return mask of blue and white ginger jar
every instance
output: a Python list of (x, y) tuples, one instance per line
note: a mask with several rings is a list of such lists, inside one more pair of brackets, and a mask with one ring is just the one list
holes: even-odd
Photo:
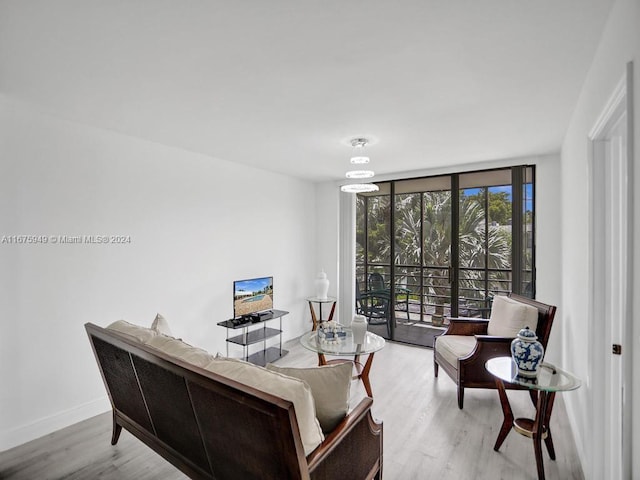
[(534, 332), (527, 327), (523, 328), (525, 329), (520, 330), (517, 337), (511, 342), (511, 351), (512, 357), (518, 368), (518, 375), (525, 377), (532, 378), (537, 376), (538, 369), (544, 354), (544, 349), (541, 343), (537, 341), (537, 337)]

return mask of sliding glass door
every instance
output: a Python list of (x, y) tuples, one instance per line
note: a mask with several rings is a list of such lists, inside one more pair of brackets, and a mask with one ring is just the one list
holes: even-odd
[(358, 287), (360, 292), (380, 291), (379, 281), (383, 282), (391, 305), (389, 329), (381, 328), (379, 333), (400, 341), (429, 345), (450, 316), (487, 317), (493, 295), (512, 291), (532, 296), (535, 286), (533, 231), (533, 167), (523, 166), (492, 170), (379, 183), (380, 190), (372, 194), (359, 195), (357, 199), (357, 232), (356, 267)]

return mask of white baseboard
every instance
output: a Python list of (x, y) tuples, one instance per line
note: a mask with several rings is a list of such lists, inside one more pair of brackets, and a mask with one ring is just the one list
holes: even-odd
[(111, 406), (107, 396), (85, 403), (64, 411), (39, 419), (25, 425), (6, 430), (0, 432), (0, 452), (4, 451), (38, 438), (81, 421), (110, 410)]

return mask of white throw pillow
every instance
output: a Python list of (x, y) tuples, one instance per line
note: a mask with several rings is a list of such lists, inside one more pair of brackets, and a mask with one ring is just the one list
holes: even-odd
[(521, 329), (526, 327), (535, 332), (537, 328), (538, 318), (538, 309), (530, 305), (525, 304), (505, 296), (495, 296), (493, 299), (491, 314), (488, 326), (488, 335), (494, 336), (511, 337), (516, 337)]
[(316, 415), (313, 397), (310, 386), (303, 381), (249, 363), (241, 360), (216, 357), (205, 369), (248, 386), (292, 402), (294, 407), (305, 455), (309, 455), (325, 439)]
[(163, 316), (158, 313), (155, 318), (151, 326), (151, 328), (157, 332), (167, 336), (174, 337), (169, 326), (167, 320)]
[(333, 431), (340, 422), (347, 414), (349, 407), (350, 389), (353, 365), (350, 361), (340, 364), (308, 368), (289, 368), (268, 364), (266, 368), (304, 381), (310, 386), (314, 399), (316, 410), (316, 415), (323, 431), (327, 433)]

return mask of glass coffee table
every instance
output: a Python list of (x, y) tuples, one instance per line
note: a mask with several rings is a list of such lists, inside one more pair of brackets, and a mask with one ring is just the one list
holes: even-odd
[[(485, 365), (488, 372), (494, 376), (499, 395), (504, 417), (503, 423), (493, 449), (497, 452), (511, 430), (533, 439), (538, 475), (539, 479), (545, 480), (541, 443), (544, 439), (550, 458), (554, 461), (556, 457), (549, 424), (556, 392), (575, 390), (581, 385), (581, 381), (571, 374), (548, 363), (542, 363), (536, 377), (530, 378), (519, 376), (517, 366), (511, 357), (496, 357), (487, 361)], [(504, 382), (516, 385), (530, 390), (532, 400), (535, 399), (536, 409), (535, 419), (523, 418), (514, 418), (506, 393)]]
[[(301, 337), (300, 342), (305, 348), (318, 354), (319, 366), (347, 362), (353, 362), (357, 374), (355, 378), (359, 378), (362, 382), (369, 397), (373, 397), (372, 391), (369, 379), (369, 375), (375, 352), (380, 350), (385, 346), (385, 342), (384, 338), (370, 332), (366, 332), (365, 340), (363, 344), (355, 344), (351, 330), (346, 329), (346, 338), (337, 342), (321, 342), (318, 336), (318, 331), (312, 331), (305, 334)], [(338, 359), (327, 361), (325, 355), (334, 356), (354, 356), (353, 360), (347, 359)], [(365, 364), (360, 361), (360, 355), (368, 355)]]

